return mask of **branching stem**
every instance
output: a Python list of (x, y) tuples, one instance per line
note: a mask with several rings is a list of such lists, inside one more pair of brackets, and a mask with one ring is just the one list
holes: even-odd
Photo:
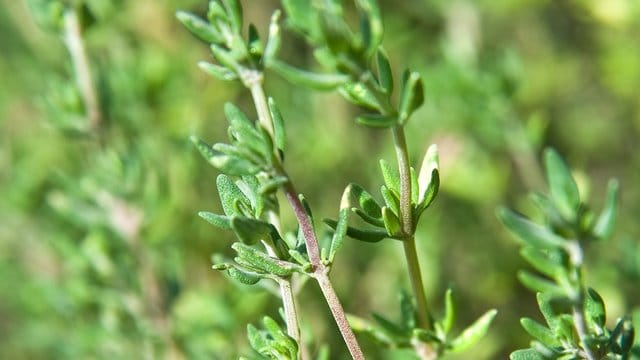
[(102, 121), (102, 115), (98, 98), (92, 79), (91, 71), (82, 36), (82, 32), (77, 12), (73, 9), (67, 9), (64, 15), (64, 42), (70, 54), (75, 74), (77, 85), (81, 94), (86, 111), (88, 124), (88, 128), (93, 131), (98, 129)]
[[(364, 359), (364, 355), (348, 322), (343, 308), (328, 277), (328, 268), (322, 263), (317, 239), (311, 218), (307, 213), (290, 178), (279, 161), (275, 161), (274, 170), (280, 175), (290, 180), (283, 187), (285, 195), (295, 215), (304, 237), (308, 256), (313, 268), (313, 277), (317, 281), (326, 300), (331, 312), (352, 357), (357, 360)], [(263, 75), (256, 70), (248, 70), (242, 74), (243, 82), (249, 89), (252, 95), (258, 116), (259, 124), (273, 136), (273, 124), (262, 85)], [(294, 320), (297, 328), (298, 321), (290, 285), (285, 289), (281, 288), (287, 322), (288, 331), (292, 331), (288, 326), (293, 326)], [(287, 313), (287, 305), (292, 312)]]

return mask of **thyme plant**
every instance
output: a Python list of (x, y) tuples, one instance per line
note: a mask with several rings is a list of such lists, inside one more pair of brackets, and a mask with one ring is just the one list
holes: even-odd
[(521, 325), (534, 339), (529, 348), (515, 351), (509, 357), (514, 360), (575, 359), (632, 359), (640, 357), (640, 345), (633, 346), (635, 330), (629, 317), (617, 318), (612, 329), (607, 327), (607, 317), (604, 300), (596, 290), (587, 286), (584, 275), (585, 269), (584, 247), (593, 241), (602, 241), (612, 233), (617, 212), (618, 184), (616, 180), (609, 180), (604, 208), (597, 217), (582, 198), (575, 181), (565, 163), (553, 149), (547, 149), (544, 153), (544, 164), (550, 195), (533, 193), (531, 198), (544, 217), (544, 223), (540, 224), (508, 209), (503, 208), (498, 211), (499, 218), (522, 244), (521, 255), (539, 274), (523, 271), (518, 274), (520, 281), (528, 288), (535, 292), (540, 310), (546, 321), (544, 325), (530, 318), (521, 318)]
[[(436, 319), (428, 306), (416, 249), (416, 228), (421, 217), (434, 200), (439, 188), (438, 154), (436, 145), (429, 147), (418, 172), (410, 163), (404, 127), (425, 98), (421, 77), (417, 72), (405, 71), (396, 97), (394, 93), (394, 78), (388, 58), (382, 46), (383, 26), (377, 3), (371, 0), (354, 1), (361, 28), (355, 33), (348, 26), (343, 5), (341, 1), (313, 2), (298, 0), (283, 1), (288, 27), (307, 41), (325, 71), (318, 73), (297, 68), (278, 58), (281, 41), (281, 10), (273, 12), (266, 40), (262, 40), (256, 27), (250, 24), (245, 38), (242, 8), (238, 0), (210, 1), (206, 20), (184, 12), (178, 12), (177, 17), (192, 33), (209, 44), (216, 63), (200, 62), (200, 67), (216, 78), (227, 81), (240, 81), (251, 94), (258, 119), (254, 121), (234, 105), (226, 104), (224, 110), (229, 123), (229, 143), (209, 144), (197, 138), (192, 141), (207, 160), (222, 172), (216, 180), (224, 214), (201, 212), (200, 216), (220, 229), (233, 231), (239, 241), (231, 246), (238, 255), (233, 259), (216, 258), (214, 269), (226, 271), (229, 276), (245, 284), (255, 284), (262, 280), (273, 280), (279, 285), (286, 331), (270, 318), (264, 318), (264, 331), (249, 325), (248, 333), (251, 346), (263, 356), (274, 358), (307, 358), (307, 351), (301, 340), (295, 294), (292, 289), (299, 278), (310, 277), (318, 284), (352, 357), (359, 360), (365, 358), (353, 330), (369, 336), (381, 345), (396, 348), (411, 347), (421, 359), (434, 359), (447, 352), (463, 351), (483, 336), (496, 313), (490, 310), (456, 336), (451, 335), (455, 313), (451, 289), (445, 295), (446, 308), (442, 318)], [(343, 194), (337, 219), (323, 220), (334, 232), (325, 246), (319, 241), (310, 206), (296, 188), (285, 167), (285, 123), (274, 98), (266, 96), (263, 87), (265, 69), (271, 69), (295, 85), (340, 92), (348, 101), (366, 111), (355, 120), (363, 126), (390, 130), (395, 146), (396, 168), (383, 159), (380, 164), (384, 184), (381, 188), (382, 203), (359, 184), (349, 184)], [(412, 296), (404, 296), (401, 305), (403, 321), (398, 325), (380, 315), (374, 315), (375, 322), (346, 315), (330, 281), (329, 274), (340, 246), (346, 236), (366, 242), (394, 239), (402, 242), (412, 289)], [(288, 233), (280, 224), (277, 190), (283, 192), (298, 222), (298, 229)], [(356, 227), (348, 225), (349, 213), (354, 213), (367, 225)]]

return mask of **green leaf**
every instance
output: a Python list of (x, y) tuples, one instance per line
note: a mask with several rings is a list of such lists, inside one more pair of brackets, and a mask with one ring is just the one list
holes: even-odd
[(399, 104), (399, 120), (400, 124), (405, 124), (414, 111), (420, 107), (424, 101), (424, 92), (420, 74), (416, 72), (411, 72), (407, 70), (404, 75)]
[(274, 140), (277, 148), (280, 152), (281, 159), (285, 148), (285, 138), (286, 140), (284, 121), (282, 116), (273, 98), (269, 97), (268, 100), (268, 105), (274, 128)]
[(279, 20), (280, 20), (281, 12), (280, 10), (275, 10), (271, 17), (268, 34), (268, 38), (267, 42), (262, 59), (265, 67), (269, 67), (276, 58), (280, 48), (281, 44), (281, 34)]
[(220, 33), (210, 24), (196, 16), (192, 14), (182, 11), (178, 11), (176, 14), (177, 19), (192, 33), (197, 37), (204, 41), (208, 43), (222, 43), (222, 37)]
[(374, 319), (384, 331), (392, 337), (399, 338), (406, 336), (406, 332), (400, 327), (391, 321), (387, 319), (381, 315), (376, 313), (372, 313), (372, 316)]
[(228, 216), (219, 215), (211, 212), (202, 211), (197, 214), (205, 220), (215, 226), (224, 230), (231, 230), (230, 220)]
[[(378, 242), (388, 237), (387, 231), (375, 230), (367, 230), (359, 229), (349, 226), (347, 229), (347, 236), (348, 236), (354, 239), (366, 242)], [(330, 219), (326, 219), (322, 220), (331, 228), (336, 229), (337, 225), (337, 221)]]
[(217, 176), (216, 182), (219, 194), (224, 212), (227, 216), (231, 216), (236, 214), (234, 203), (237, 199), (243, 201), (244, 201), (249, 205), (249, 201), (246, 197), (233, 181), (230, 177), (224, 174), (221, 174)]
[(606, 201), (605, 206), (597, 220), (592, 233), (597, 237), (603, 239), (609, 237), (613, 232), (617, 215), (617, 207), (619, 188), (617, 180), (613, 179), (608, 182)]
[(250, 24), (249, 28), (248, 35), (249, 36), (247, 46), (250, 54), (252, 58), (256, 61), (260, 61), (262, 57), (263, 51), (263, 45), (260, 39), (258, 31), (254, 24)]
[(381, 209), (380, 205), (376, 202), (372, 195), (359, 185), (354, 183), (349, 184), (350, 192), (355, 200), (357, 200), (359, 205), (366, 215), (376, 219), (381, 219)]
[(390, 208), (394, 213), (395, 214), (399, 214), (399, 200), (398, 195), (394, 192), (390, 190), (384, 185), (382, 185), (381, 188), (381, 193), (385, 202), (386, 206)]
[[(217, 143), (212, 146), (213, 151), (217, 151), (218, 157), (222, 154), (227, 155), (226, 156), (247, 162), (259, 168), (265, 161), (261, 156), (254, 151), (247, 147), (243, 145), (232, 145), (224, 143)], [(241, 173), (242, 174), (229, 174), (232, 175), (246, 175)], [(214, 157), (213, 159), (215, 160), (218, 158)]]
[(438, 148), (436, 144), (432, 144), (428, 148), (423, 158), (418, 176), (418, 187), (420, 192), (418, 202), (421, 204), (430, 203), (428, 197), (432, 200), (437, 192), (439, 185), (439, 179), (438, 175), (439, 165), (439, 159)]
[(534, 223), (522, 216), (506, 208), (499, 208), (497, 214), (499, 218), (507, 228), (509, 230), (520, 240), (524, 243), (533, 247), (539, 248), (552, 249), (565, 246), (566, 240), (555, 234), (547, 228)]
[(511, 353), (509, 359), (512, 360), (547, 360), (547, 358), (543, 356), (533, 349), (523, 349), (519, 350), (514, 351), (516, 352)]
[(350, 326), (356, 333), (361, 333), (366, 335), (372, 339), (376, 343), (382, 346), (389, 346), (396, 343), (396, 342), (389, 333), (379, 326), (377, 326), (364, 319), (351, 314), (347, 314), (347, 319)]
[(236, 72), (240, 71), (239, 61), (247, 54), (232, 54), (230, 50), (216, 44), (211, 44), (210, 49), (216, 60), (221, 64), (230, 69), (232, 69)]
[(587, 322), (593, 325), (598, 333), (602, 330), (606, 323), (606, 314), (605, 305), (603, 300), (601, 296), (592, 288), (587, 288), (584, 301), (584, 311)]
[(364, 44), (367, 49), (367, 54), (372, 54), (378, 47), (382, 41), (384, 29), (382, 19), (378, 5), (376, 0), (358, 0), (357, 4), (362, 14), (362, 18), (361, 22), (365, 24), (360, 28), (364, 27), (363, 32), (367, 31), (364, 38)]
[(451, 330), (453, 326), (455, 318), (455, 308), (453, 300), (453, 290), (450, 288), (448, 288), (445, 294), (445, 312), (443, 317), (441, 321), (442, 328), (444, 335), (448, 334)]
[(386, 206), (382, 208), (382, 216), (383, 220), (387, 233), (390, 237), (394, 237), (396, 238), (401, 236), (402, 234), (400, 222), (397, 216)]
[(536, 295), (538, 306), (547, 323), (551, 329), (555, 331), (559, 321), (559, 317), (552, 304), (552, 302), (556, 295), (545, 293), (538, 292)]
[(328, 259), (332, 263), (337, 252), (342, 245), (344, 238), (346, 235), (348, 226), (349, 204), (350, 191), (351, 187), (349, 185), (345, 190), (342, 196), (338, 218), (338, 221), (336, 225), (335, 231), (332, 238), (331, 243)]
[(294, 340), (285, 333), (276, 321), (266, 315), (263, 319), (263, 323), (265, 328), (277, 343), (286, 349), (287, 354), (288, 354), (290, 359), (296, 359), (298, 351), (298, 346)]
[(554, 278), (561, 272), (564, 270), (564, 265), (561, 261), (561, 258), (557, 256), (551, 256), (546, 252), (541, 251), (536, 248), (527, 246), (521, 249), (520, 254), (539, 272), (549, 277)]
[(246, 244), (254, 244), (262, 240), (271, 240), (272, 225), (264, 221), (241, 216), (232, 216), (230, 223), (231, 227), (236, 234), (239, 240)]
[[(339, 91), (347, 100), (356, 105), (370, 110), (381, 111), (383, 110), (381, 104), (377, 100), (373, 93), (362, 83), (350, 81), (342, 85), (339, 89)], [(390, 118), (378, 121), (387, 123), (391, 122)], [(383, 127), (382, 125), (377, 127)], [(395, 123), (397, 123), (396, 119)]]
[(388, 58), (386, 54), (381, 47), (376, 52), (376, 60), (378, 80), (379, 84), (386, 94), (391, 94), (393, 91), (394, 82), (393, 84), (393, 76)]
[(419, 196), (420, 188), (419, 190), (418, 180), (415, 169), (412, 167), (410, 167), (410, 174), (411, 190), (412, 188), (411, 195), (411, 203), (414, 207), (418, 207), (418, 202), (420, 195)]
[(269, 345), (264, 334), (253, 325), (248, 323), (247, 328), (247, 333), (250, 346), (259, 353), (263, 353), (267, 349), (269, 348)]
[(222, 0), (223, 3), (226, 9), (227, 17), (229, 21), (233, 28), (234, 32), (238, 34), (241, 33), (243, 26), (243, 14), (241, 5), (240, 1), (236, 0)]
[(463, 331), (460, 335), (450, 342), (451, 351), (455, 353), (464, 351), (473, 345), (485, 335), (492, 321), (497, 314), (497, 310), (493, 309), (488, 311), (479, 318), (472, 324)]
[(580, 197), (577, 185), (574, 180), (569, 169), (566, 164), (555, 150), (548, 148), (544, 152), (544, 162), (547, 179), (550, 189), (551, 197), (561, 214), (569, 221), (574, 221), (577, 217), (577, 212), (580, 205)]
[(283, 77), (288, 81), (296, 85), (311, 88), (317, 90), (332, 90), (344, 84), (349, 80), (348, 76), (340, 74), (323, 74), (310, 72), (293, 67), (280, 61), (274, 60), (269, 65), (268, 67)]
[(553, 333), (550, 329), (535, 321), (529, 318), (521, 318), (520, 322), (523, 328), (533, 337), (538, 340), (542, 343), (547, 346), (559, 346), (560, 344), (558, 340), (555, 337)]
[(369, 114), (368, 114), (363, 114), (356, 117), (356, 121), (358, 124), (374, 128), (387, 128), (392, 127), (397, 125), (397, 117), (394, 115)]
[(257, 282), (261, 280), (261, 276), (259, 274), (248, 271), (242, 270), (235, 267), (230, 267), (227, 271), (230, 277), (238, 281), (243, 284), (249, 285), (253, 285), (257, 283)]
[(220, 80), (227, 81), (231, 81), (239, 79), (236, 73), (224, 67), (204, 61), (200, 61), (198, 64), (199, 68), (214, 77)]
[(382, 158), (379, 162), (384, 181), (387, 188), (392, 191), (399, 197), (400, 191), (400, 177), (397, 170), (391, 167), (388, 162), (383, 159)]
[(550, 281), (546, 279), (532, 274), (526, 271), (520, 271), (516, 274), (521, 283), (527, 288), (535, 292), (542, 292), (559, 295), (564, 293), (561, 287)]
[(320, 12), (319, 23), (321, 29), (321, 33), (327, 46), (333, 54), (337, 55), (349, 53), (352, 48), (352, 43), (351, 41), (354, 37), (345, 21), (337, 13), (333, 13), (328, 9), (325, 8)]
[(238, 253), (238, 257), (242, 259), (242, 263), (259, 270), (278, 276), (288, 276), (295, 272), (296, 268), (294, 264), (274, 258), (259, 250), (245, 244), (236, 242), (231, 247)]
[(231, 103), (225, 103), (224, 107), (224, 111), (230, 125), (229, 131), (231, 137), (241, 143), (246, 145), (263, 156), (270, 154), (265, 154), (264, 140), (256, 128), (254, 123), (249, 120), (241, 110)]
[(320, 28), (318, 22), (319, 20), (317, 11), (313, 5), (313, 1), (303, 0), (283, 0), (282, 4), (287, 14), (287, 23), (290, 27), (308, 37), (314, 42), (318, 40), (320, 35), (319, 32)]

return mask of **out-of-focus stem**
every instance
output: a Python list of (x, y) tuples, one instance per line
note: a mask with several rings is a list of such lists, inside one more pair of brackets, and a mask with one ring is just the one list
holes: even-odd
[(75, 74), (76, 81), (84, 103), (89, 129), (95, 132), (99, 127), (102, 120), (102, 115), (96, 90), (93, 82), (87, 54), (85, 48), (77, 12), (73, 9), (67, 9), (64, 15), (64, 41), (70, 54)]

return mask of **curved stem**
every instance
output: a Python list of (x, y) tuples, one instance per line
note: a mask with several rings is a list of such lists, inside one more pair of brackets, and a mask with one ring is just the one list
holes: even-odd
[(67, 9), (64, 15), (64, 42), (70, 54), (75, 74), (77, 85), (83, 100), (87, 115), (88, 126), (90, 130), (94, 131), (98, 129), (102, 120), (102, 114), (100, 108), (97, 94), (93, 83), (87, 54), (85, 49), (80, 25), (77, 12), (73, 9)]

